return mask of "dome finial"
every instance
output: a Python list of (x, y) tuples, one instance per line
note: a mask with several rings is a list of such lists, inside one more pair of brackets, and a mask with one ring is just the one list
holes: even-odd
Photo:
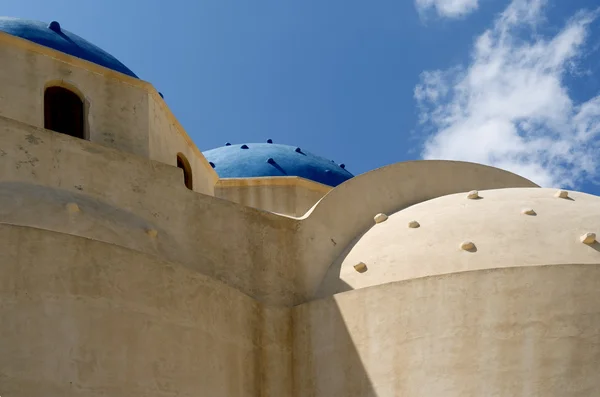
[(61, 27), (58, 21), (52, 21), (49, 25), (48, 27), (49, 29), (58, 33), (61, 33)]

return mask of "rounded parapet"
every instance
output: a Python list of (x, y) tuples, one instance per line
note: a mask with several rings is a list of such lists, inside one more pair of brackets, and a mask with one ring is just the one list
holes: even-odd
[[(269, 309), (262, 309), (253, 299), (232, 287), (179, 264), (114, 244), (38, 228), (0, 224), (0, 303), (0, 334), (2, 338), (2, 356), (0, 367), (2, 395), (29, 396), (49, 395), (68, 396), (74, 390), (84, 390), (91, 396), (104, 394), (108, 384), (112, 395), (129, 396), (192, 395), (199, 389), (210, 396), (222, 395), (223, 390), (240, 390), (230, 396), (257, 396), (265, 378), (259, 374), (251, 378), (239, 377), (239, 369), (230, 362), (248, 363), (248, 373), (256, 374), (250, 366), (267, 366), (268, 355), (286, 348), (278, 332), (269, 332), (269, 322), (274, 317)], [(208, 350), (211, 356), (209, 364), (198, 368), (198, 358), (206, 355)], [(269, 354), (262, 351), (263, 343), (256, 338), (257, 333), (268, 341)], [(248, 362), (249, 356), (262, 358)], [(157, 364), (163, 372), (157, 376)]]
[(304, 217), (321, 218), (330, 213), (350, 211), (354, 216), (374, 212), (370, 217), (378, 213), (392, 213), (403, 207), (444, 195), (461, 192), (469, 192), (466, 196), (477, 193), (477, 189), (469, 191), (468, 185), (482, 190), (518, 187), (539, 187), (538, 185), (523, 177), (504, 170), (476, 163), (438, 160), (422, 160), (397, 163), (379, 168), (357, 176), (334, 189), (315, 205)]
[[(306, 247), (304, 253), (304, 263), (311, 264), (305, 267), (304, 273), (299, 275), (299, 282), (309, 295), (314, 293), (328, 268), (350, 243), (371, 226), (375, 228), (385, 227), (389, 221), (373, 225), (375, 216), (380, 213), (391, 214), (415, 204), (438, 197), (461, 192), (466, 193), (475, 189), (480, 190), (511, 188), (538, 188), (536, 184), (518, 175), (493, 167), (465, 162), (428, 160), (398, 163), (377, 169), (355, 177), (338, 186), (321, 199), (302, 219), (301, 229)], [(464, 193), (462, 197), (465, 203), (478, 203), (484, 200), (467, 200)], [(420, 219), (408, 219), (403, 225), (403, 229), (412, 230), (406, 226), (409, 221)]]
[[(563, 265), (507, 268), (464, 272), (395, 282), (348, 292), (294, 307), (294, 349), (295, 383), (298, 387), (298, 396), (453, 396), (524, 396), (569, 397), (597, 395), (592, 390), (600, 390), (600, 378), (597, 374), (599, 355), (598, 343), (600, 288), (600, 265), (568, 264)], [(368, 277), (374, 269), (367, 262), (368, 271), (357, 276)]]

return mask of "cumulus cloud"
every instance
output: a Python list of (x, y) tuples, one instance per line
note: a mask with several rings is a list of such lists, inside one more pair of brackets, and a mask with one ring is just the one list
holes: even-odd
[(598, 16), (598, 11), (578, 12), (553, 37), (541, 37), (536, 29), (543, 21), (544, 0), (513, 0), (491, 27), (477, 38), (474, 44), (470, 64), (449, 69), (423, 72), (414, 93), (420, 110), (420, 121), (424, 131), (430, 134), (424, 145), (422, 155), (426, 159), (445, 159), (471, 161), (496, 166), (520, 174), (543, 186), (575, 187), (584, 180), (594, 180), (598, 172), (600, 121), (600, 94), (582, 103), (574, 102), (564, 79), (577, 70), (577, 63), (586, 50), (585, 46), (591, 23)]
[(415, 0), (415, 5), (420, 14), (431, 9), (435, 10), (439, 16), (453, 18), (464, 16), (474, 11), (478, 8), (478, 0)]

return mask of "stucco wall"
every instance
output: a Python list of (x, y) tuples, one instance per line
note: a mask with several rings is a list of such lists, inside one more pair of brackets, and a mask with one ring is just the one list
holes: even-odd
[(600, 265), (543, 266), (475, 271), (403, 281), (343, 293), (294, 308), (294, 329), (295, 397), (380, 397), (384, 396), (429, 397), (531, 396), (548, 397), (585, 397), (598, 395), (600, 391), (600, 378), (597, 373), (600, 360)]
[(166, 106), (162, 98), (158, 94), (149, 93), (148, 101), (149, 105), (149, 158), (171, 165), (177, 166), (177, 154), (182, 153), (190, 164), (193, 181), (193, 190), (199, 192), (210, 195), (214, 195), (214, 186), (218, 179), (218, 176), (201, 153), (196, 146), (183, 131), (183, 127), (179, 123), (172, 115)]
[(289, 322), (285, 311), (263, 307), (251, 298), (217, 281), (180, 266), (131, 250), (114, 245), (45, 230), (1, 224), (0, 229), (0, 264), (0, 383), (3, 394), (17, 397), (42, 396), (199, 396), (289, 396), (291, 354)]
[(44, 89), (50, 85), (63, 86), (79, 94), (85, 102), (85, 127), (90, 141), (123, 151), (142, 156), (176, 166), (176, 154), (182, 152), (190, 163), (194, 176), (194, 191), (212, 195), (217, 176), (150, 84), (42, 46), (0, 32), (0, 115), (40, 128), (44, 127)]
[[(386, 199), (389, 205), (407, 205), (431, 195), (440, 195), (473, 188), (480, 185), (503, 187), (518, 185), (524, 180), (492, 168), (463, 163), (419, 162), (421, 167), (409, 167), (410, 173), (403, 175), (402, 166), (396, 174), (378, 170), (359, 177), (377, 187), (380, 182), (389, 187), (386, 196), (373, 197), (363, 183), (354, 183), (354, 178), (333, 190), (318, 202), (306, 218), (294, 219), (247, 207), (228, 201), (190, 191), (183, 185), (181, 169), (50, 131), (38, 129), (0, 117), (0, 132), (2, 139), (0, 146), (0, 179), (7, 198), (5, 208), (13, 209), (5, 213), (13, 223), (62, 231), (108, 242), (113, 242), (184, 265), (236, 287), (241, 291), (264, 302), (285, 305), (301, 303), (315, 293), (330, 266), (348, 244), (363, 231), (361, 227), (372, 224), (372, 216)], [(403, 189), (429, 172), (445, 180), (455, 178), (455, 184), (448, 183), (439, 188), (410, 193)], [(69, 223), (66, 206), (70, 201), (80, 205), (79, 220)], [(406, 185), (386, 182), (386, 178), (408, 181)], [(10, 200), (11, 194), (25, 198), (19, 201)], [(46, 213), (52, 216), (38, 217), (35, 213)], [(28, 186), (30, 193), (18, 191)], [(156, 231), (156, 237), (147, 233), (151, 230)], [(489, 177), (496, 173), (501, 175), (495, 179)], [(331, 195), (340, 188), (342, 194)], [(470, 173), (475, 177), (460, 178)], [(48, 197), (36, 201), (34, 197)]]
[[(44, 127), (44, 91), (47, 85), (61, 85), (72, 89), (84, 99), (86, 111), (86, 127), (91, 141), (139, 155), (148, 156), (148, 95), (144, 89), (126, 83), (118, 79), (102, 75), (81, 67), (76, 67), (60, 59), (73, 57), (48, 49), (47, 54), (31, 51), (33, 47), (42, 47), (0, 32), (0, 111), (0, 115), (38, 127)], [(48, 54), (55, 54), (61, 58), (54, 58)]]
[(299, 217), (305, 214), (318, 201), (333, 188), (328, 186), (297, 177), (267, 177), (261, 178), (220, 179), (215, 186), (215, 196), (247, 206), (290, 216)]
[[(297, 179), (290, 185), (221, 182), (214, 198), (215, 173), (149, 83), (133, 79), (0, 32), (0, 394), (11, 396), (198, 396), (378, 396), (588, 396), (598, 394), (600, 351), (600, 272), (597, 243), (583, 246), (577, 237), (598, 225), (597, 199), (580, 193), (561, 201), (542, 189), (514, 189), (484, 192), (484, 199), (470, 202), (451, 194), (476, 189), (532, 188), (536, 185), (512, 173), (475, 164), (433, 161), (396, 164), (361, 175), (327, 192)], [(47, 84), (67, 85), (85, 97), (90, 142), (43, 129), (43, 91)], [(195, 192), (184, 188), (181, 170), (175, 167), (177, 153), (183, 153), (191, 165)], [(457, 244), (465, 238), (474, 241), (478, 252), (460, 252)], [(367, 262), (368, 272), (360, 275), (351, 267), (359, 260)], [(373, 228), (374, 214), (397, 213)], [(538, 215), (528, 218), (519, 213), (522, 207), (532, 207)], [(306, 303), (321, 284), (323, 299)], [(418, 230), (405, 229), (408, 219), (422, 223)], [(299, 217), (280, 216), (265, 210)]]
[[(301, 298), (295, 286), (295, 264), (300, 262), (295, 236), (298, 221), (191, 191), (182, 184), (181, 169), (50, 131), (38, 129), (0, 117), (0, 197), (3, 201), (0, 221), (74, 234), (120, 245), (184, 265), (199, 272), (230, 284), (246, 294), (266, 302), (288, 304)], [(78, 204), (79, 211), (72, 213), (68, 208), (69, 203)]]

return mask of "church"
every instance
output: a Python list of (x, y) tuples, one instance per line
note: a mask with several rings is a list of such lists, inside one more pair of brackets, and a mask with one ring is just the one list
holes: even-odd
[(49, 23), (0, 17), (0, 395), (4, 397), (489, 397), (588, 397), (600, 395), (600, 280), (600, 197), (581, 192), (540, 187), (519, 175), (485, 165), (454, 161), (412, 161), (393, 164), (358, 175), (307, 148), (276, 142), (232, 142), (201, 153), (157, 90), (110, 54), (53, 21)]

